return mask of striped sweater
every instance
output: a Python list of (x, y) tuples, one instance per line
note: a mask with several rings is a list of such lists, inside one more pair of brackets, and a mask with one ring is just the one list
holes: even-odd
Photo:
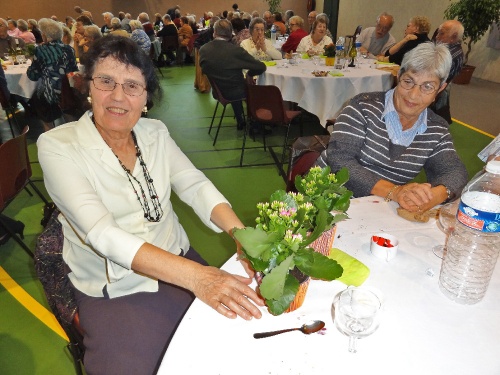
[(455, 196), (459, 196), (468, 179), (468, 175), (464, 165), (455, 151), (451, 135), (448, 130), (448, 124), (440, 117), (430, 110), (427, 111), (427, 130), (422, 134), (417, 134), (412, 142), (408, 147), (394, 144), (390, 141), (385, 122), (381, 119), (385, 103), (385, 93), (381, 92), (359, 94), (354, 97), (337, 118), (328, 148), (322, 154), (316, 163), (321, 166), (329, 165), (335, 173), (344, 166), (349, 169), (350, 179), (346, 186), (358, 197), (370, 195), (373, 187), (380, 179), (387, 180), (399, 185), (407, 183), (414, 179), (423, 167), (428, 181), (432, 186), (445, 185)]

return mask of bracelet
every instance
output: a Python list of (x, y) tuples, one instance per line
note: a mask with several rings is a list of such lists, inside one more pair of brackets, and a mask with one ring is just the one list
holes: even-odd
[(394, 185), (386, 196), (384, 200), (386, 201), (384, 202), (390, 202), (391, 200), (391, 198), (395, 190), (401, 186), (399, 185)]

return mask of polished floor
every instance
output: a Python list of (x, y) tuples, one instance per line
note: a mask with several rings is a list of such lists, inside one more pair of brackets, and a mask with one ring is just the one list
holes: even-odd
[[(149, 116), (164, 121), (178, 144), (198, 168), (202, 169), (228, 199), (244, 223), (253, 226), (256, 213), (255, 203), (267, 199), (274, 190), (284, 188), (283, 179), (278, 175), (278, 171), (270, 152), (264, 150), (261, 138), (249, 139), (245, 153), (243, 169), (239, 167), (239, 162), (243, 132), (237, 130), (229, 108), (216, 144), (212, 145), (214, 132), (207, 134), (215, 103), (210, 94), (202, 94), (193, 89), (194, 70), (192, 66), (162, 68), (165, 77), (160, 78), (164, 93), (162, 100), (150, 112)], [(36, 277), (31, 259), (13, 240), (0, 247), (0, 375), (65, 374), (74, 374), (71, 360), (64, 349), (66, 341), (44, 323), (47, 305), (43, 291)], [(473, 81), (472, 85), (452, 89), (452, 116), (459, 121), (467, 123), (489, 134), (497, 134), (500, 115), (499, 100), (495, 96), (500, 90), (500, 84)], [(207, 260), (211, 265), (220, 266), (234, 253), (234, 244), (226, 234), (214, 234), (197, 219), (191, 209), (174, 197), (173, 201), (175, 209), (190, 238), (192, 244)], [(43, 205), (38, 197), (22, 192), (6, 210), (6, 214), (26, 223), (25, 241), (32, 249), (42, 228), (40, 224)], [(475, 155), (492, 139), (455, 123), (450, 128), (456, 140), (456, 146), (472, 175), (482, 166)], [(22, 123), (30, 125), (29, 150), (34, 176), (38, 186), (43, 189), (42, 173), (37, 162), (35, 141), (42, 128), (37, 120), (21, 113)], [(278, 154), (284, 133), (282, 129), (275, 129), (267, 142)], [(322, 131), (313, 116), (304, 116), (305, 134), (318, 133)], [(5, 140), (11, 136), (3, 118), (0, 122), (0, 135)], [(294, 125), (292, 138), (298, 136), (298, 126)]]

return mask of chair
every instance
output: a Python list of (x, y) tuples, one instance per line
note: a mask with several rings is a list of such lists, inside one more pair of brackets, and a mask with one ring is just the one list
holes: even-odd
[[(0, 146), (0, 211), (1, 213), (18, 194), (22, 190), (30, 185), (44, 202), (49, 205), (48, 201), (30, 179), (32, 172), (29, 160), (26, 139), (26, 134), (30, 128), (27, 125), (20, 135), (7, 141)], [(6, 230), (13, 239), (31, 256), (33, 256), (32, 252), (24, 242), (6, 225), (0, 221), (0, 226)]]
[(19, 125), (16, 118), (16, 113), (15, 109), (12, 105), (9, 100), (6, 96), (4, 92), (0, 89), (0, 104), (6, 113), (6, 115), (10, 128), (12, 135), (12, 137), (15, 137), (15, 133), (14, 131), (12, 122), (14, 122), (19, 129)]
[(179, 44), (178, 37), (176, 36), (163, 36), (162, 39), (161, 49), (162, 53), (166, 53), (168, 51), (175, 51), (176, 55), (176, 61), (178, 64), (183, 61), (182, 60), (182, 54), (179, 53)]
[[(244, 97), (239, 99), (231, 100), (224, 98), (219, 88), (215, 82), (211, 77), (207, 76), (207, 77), (212, 88), (212, 94), (213, 98), (217, 101), (212, 118), (208, 133), (210, 134), (213, 126), (214, 120), (216, 116), (219, 104), (219, 103), (223, 106), (223, 110), (219, 120), (219, 122), (216, 133), (213, 143), (213, 146), (215, 146), (218, 136), (222, 121), (224, 117), (226, 106), (234, 102), (240, 102), (245, 100)], [(246, 131), (245, 136), (246, 138)], [(245, 137), (244, 140), (245, 142)], [(241, 166), (241, 161), (240, 164)]]
[(287, 184), (286, 190), (289, 192), (297, 192), (295, 185), (295, 180), (296, 176), (301, 176), (306, 174), (313, 165), (322, 152), (328, 147), (330, 136), (328, 135), (315, 135), (313, 136), (299, 137), (292, 145), (290, 153), (286, 182)]
[(43, 287), (49, 305), (56, 318), (67, 335), (69, 339), (67, 347), (73, 359), (75, 370), (78, 375), (83, 375), (82, 369), (85, 350), (83, 342), (83, 331), (79, 324), (79, 318), (78, 309), (75, 296), (68, 277), (68, 270), (63, 260), (62, 251), (64, 239), (63, 237), (62, 226), (58, 220), (59, 210), (55, 209), (52, 214), (45, 229), (39, 237), (35, 248), (34, 261), (36, 273)]
[[(279, 163), (272, 151), (271, 152), (279, 169), (279, 173), (286, 181), (286, 176), (283, 168), (288, 141), (291, 122), (302, 113), (299, 111), (286, 110), (281, 92), (278, 87), (270, 85), (257, 85), (247, 84), (247, 117), (253, 121), (263, 124), (279, 125), (286, 127), (286, 133), (284, 141), (282, 155)], [(265, 149), (265, 132), (262, 132), (263, 136), (264, 146)]]
[(150, 53), (150, 57), (153, 63), (156, 67), (162, 76), (163, 77), (164, 77), (163, 72), (162, 72), (158, 63), (159, 56), (161, 55), (161, 44), (158, 38), (155, 39), (155, 40), (151, 42)]

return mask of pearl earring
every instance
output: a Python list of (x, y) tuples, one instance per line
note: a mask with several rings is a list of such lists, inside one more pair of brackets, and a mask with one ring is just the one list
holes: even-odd
[(147, 106), (145, 105), (142, 111), (144, 114), (147, 114), (148, 110)]
[(92, 99), (90, 95), (87, 97), (87, 100), (90, 105), (91, 103), (92, 105)]

